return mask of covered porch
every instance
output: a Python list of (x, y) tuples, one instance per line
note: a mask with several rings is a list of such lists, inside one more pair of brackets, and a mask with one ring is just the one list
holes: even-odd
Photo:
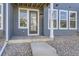
[(46, 21), (47, 23), (48, 19), (47, 21), (46, 18), (47, 16), (48, 18), (47, 14), (48, 16), (48, 11), (47, 11), (50, 5), (49, 3), (12, 3), (14, 4), (10, 4), (10, 6), (11, 12), (10, 10), (11, 16), (9, 20), (9, 24), (11, 24), (7, 26), (9, 26), (9, 32), (8, 36), (9, 34), (9, 39), (15, 39), (17, 36), (17, 40), (19, 37), (19, 40), (21, 36), (22, 39), (28, 39), (28, 37), (33, 39), (36, 38), (34, 39), (39, 38), (41, 39), (41, 37), (45, 38), (47, 36), (48, 39), (50, 35), (49, 33), (47, 34), (46, 35), (45, 30), (49, 30), (45, 28), (47, 25), (45, 22)]

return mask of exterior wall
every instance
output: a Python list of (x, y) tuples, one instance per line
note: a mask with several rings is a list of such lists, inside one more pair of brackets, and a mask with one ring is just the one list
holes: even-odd
[(9, 2), (8, 7), (8, 22), (9, 20), (8, 24), (9, 24), (8, 28), (8, 32), (9, 38), (11, 38), (13, 34), (13, 28), (14, 30), (13, 23), (14, 23), (13, 20), (14, 20), (13, 17), (13, 8), (11, 4)]
[[(9, 32), (10, 30), (9, 34), (10, 32), (10, 37), (13, 36), (27, 36), (27, 30), (29, 29), (18, 29), (18, 7), (12, 7), (14, 8), (10, 7), (10, 19), (9, 17), (10, 22), (9, 20), (10, 27)], [(50, 30), (48, 28), (48, 8), (50, 7), (44, 7), (44, 11), (42, 16), (40, 16), (40, 20), (38, 21), (40, 21), (39, 26), (39, 31), (40, 35), (49, 36), (50, 34)], [(60, 5), (60, 2), (56, 8), (56, 3), (54, 3), (54, 9), (58, 9), (59, 11), (59, 9), (64, 10), (72, 10), (70, 11), (74, 10), (72, 11), (77, 11), (77, 19), (79, 23), (79, 16), (78, 18), (79, 12), (79, 7), (78, 6), (79, 4), (73, 4), (69, 3), (71, 4), (64, 3), (66, 4), (62, 3)], [(69, 35), (67, 36), (77, 34), (78, 31), (79, 33), (79, 25), (78, 27), (79, 24), (77, 23), (77, 28), (78, 26), (77, 30), (72, 30), (66, 29), (68, 30), (63, 30), (57, 29), (59, 30), (54, 30), (54, 35), (59, 35), (63, 36), (64, 35)], [(70, 9), (70, 7), (71, 7), (71, 8)], [(12, 16), (13, 16), (13, 17), (12, 18)], [(12, 24), (14, 25), (11, 25)]]
[(5, 9), (6, 6), (4, 2), (3, 5), (3, 30), (0, 30), (0, 38), (5, 38), (5, 29), (6, 31), (5, 25), (6, 21), (5, 23), (6, 17), (6, 7)]
[(43, 30), (44, 28), (43, 24), (44, 22), (44, 15), (43, 10), (40, 10), (39, 21), (39, 33), (40, 35), (44, 35), (43, 32), (44, 34)]
[[(64, 35), (68, 36), (71, 35), (69, 36), (77, 34), (79, 31), (79, 22), (78, 24), (79, 20), (79, 16), (78, 18), (79, 12), (79, 4), (75, 3), (71, 4), (73, 3), (54, 3), (53, 6), (54, 4), (53, 8), (56, 9), (60, 10), (64, 10), (77, 11), (77, 30), (72, 30), (66, 29), (68, 30), (63, 30), (59, 29), (59, 25), (57, 30), (54, 30), (54, 35), (57, 36), (66, 36)], [(44, 8), (44, 34), (45, 36), (49, 36), (50, 34), (50, 30), (48, 28), (48, 10), (49, 6), (48, 8)], [(57, 8), (56, 5), (56, 4), (58, 4)], [(59, 21), (59, 16), (58, 19)]]
[(50, 30), (48, 28), (48, 7), (45, 7), (44, 10), (44, 24), (43, 22), (44, 26), (44, 36), (49, 36), (50, 34)]
[[(78, 18), (79, 12), (79, 5), (78, 7), (79, 4), (66, 3), (59, 3), (57, 7), (56, 6), (56, 2), (54, 5), (54, 9), (63, 10), (64, 10), (77, 11), (77, 19), (79, 22), (79, 16)], [(63, 30), (57, 29), (59, 30), (54, 30), (54, 35), (73, 35), (77, 34), (77, 33), (79, 30), (79, 25), (78, 27), (79, 23), (77, 23), (77, 25), (78, 29), (76, 30), (72, 30), (66, 29), (68, 30)]]
[[(13, 29), (13, 31), (12, 29), (13, 33), (12, 35), (15, 36), (28, 36), (28, 29), (19, 29), (18, 26), (18, 7), (13, 7), (13, 14), (12, 12), (13, 16), (13, 22), (12, 20), (13, 24), (13, 27), (12, 25)], [(40, 15), (39, 18), (40, 18), (39, 21), (39, 35), (43, 35), (43, 15)], [(40, 12), (41, 12), (41, 11), (40, 10)]]
[(14, 34), (13, 32), (14, 36), (27, 36), (27, 29), (18, 29), (18, 7), (14, 7), (14, 11), (13, 9), (14, 13), (14, 22), (13, 20), (14, 24)]

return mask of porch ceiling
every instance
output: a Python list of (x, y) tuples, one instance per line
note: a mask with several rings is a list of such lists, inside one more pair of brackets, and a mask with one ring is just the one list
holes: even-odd
[(45, 7), (46, 7), (50, 4), (48, 3), (13, 3), (13, 6), (17, 7), (16, 6), (29, 8), (42, 9)]

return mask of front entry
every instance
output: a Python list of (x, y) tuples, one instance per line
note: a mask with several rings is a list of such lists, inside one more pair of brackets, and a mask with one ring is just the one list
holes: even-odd
[(39, 11), (31, 10), (29, 10), (29, 30), (28, 28), (29, 32), (29, 35), (39, 35)]

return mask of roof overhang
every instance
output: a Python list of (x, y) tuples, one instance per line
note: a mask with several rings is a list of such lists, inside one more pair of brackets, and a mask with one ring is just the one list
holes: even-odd
[(21, 7), (32, 8), (39, 9), (43, 9), (43, 8), (48, 6), (50, 4), (48, 3), (13, 3), (13, 6), (17, 7), (15, 6)]

